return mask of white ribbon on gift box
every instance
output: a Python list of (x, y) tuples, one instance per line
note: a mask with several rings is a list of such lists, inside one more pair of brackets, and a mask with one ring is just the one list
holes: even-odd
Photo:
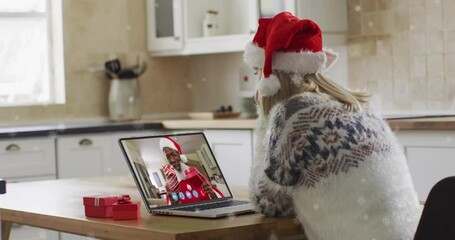
[[(106, 197), (111, 197), (116, 195), (101, 195), (99, 196), (94, 196), (95, 200), (94, 198), (94, 206), (100, 206), (100, 199)], [(122, 197), (124, 195), (117, 195), (117, 197), (118, 199)]]

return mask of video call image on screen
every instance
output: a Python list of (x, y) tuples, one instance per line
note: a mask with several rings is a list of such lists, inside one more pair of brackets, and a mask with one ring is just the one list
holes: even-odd
[(121, 143), (128, 157), (131, 166), (137, 177), (138, 183), (148, 203), (151, 208), (169, 205), (173, 205), (197, 202), (217, 198), (230, 197), (230, 194), (220, 170), (202, 134), (191, 134), (166, 137), (142, 138), (121, 140)]

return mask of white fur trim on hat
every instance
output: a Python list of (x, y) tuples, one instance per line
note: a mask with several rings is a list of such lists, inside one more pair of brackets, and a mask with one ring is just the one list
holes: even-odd
[[(275, 52), (273, 56), (272, 65), (272, 69), (287, 72), (299, 73), (303, 74), (323, 72), (328, 70), (337, 60), (338, 54), (329, 49), (324, 49), (320, 52), (311, 52), (307, 51), (299, 52)], [(262, 68), (265, 60), (265, 50), (252, 43), (247, 43), (243, 57), (245, 62), (251, 67), (255, 67)]]
[[(159, 144), (160, 142), (160, 149), (163, 151), (164, 148), (167, 147), (177, 151), (179, 151), (178, 149), (172, 141), (166, 138), (161, 138)], [(189, 161), (188, 160), (186, 156), (182, 154), (180, 154), (180, 156), (181, 160), (185, 163)]]
[(274, 75), (272, 74), (268, 77), (270, 78), (262, 78), (259, 83), (258, 90), (260, 95), (264, 97), (271, 96), (277, 93), (281, 87), (281, 85), (278, 78)]
[(325, 68), (324, 71), (328, 71), (333, 65), (337, 60), (338, 58), (338, 53), (335, 52), (330, 49), (323, 49), (324, 52), (326, 56), (327, 60), (325, 64)]
[(160, 149), (162, 150), (166, 147), (173, 149), (178, 151), (178, 150), (174, 143), (170, 140), (166, 138), (161, 138), (159, 144), (160, 142)]
[(244, 62), (250, 66), (252, 68), (256, 68), (254, 67), (260, 68), (264, 65), (265, 57), (265, 53), (264, 49), (251, 42), (250, 42), (246, 45), (243, 56)]

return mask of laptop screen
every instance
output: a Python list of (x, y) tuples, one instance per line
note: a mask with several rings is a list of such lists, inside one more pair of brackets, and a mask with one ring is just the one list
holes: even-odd
[(119, 140), (121, 146), (124, 154), (137, 185), (149, 209), (172, 205), (182, 205), (222, 198), (230, 197), (232, 196), (227, 184), (203, 133), (191, 133), (189, 134), (182, 134), (168, 135), (133, 138), (124, 138)]

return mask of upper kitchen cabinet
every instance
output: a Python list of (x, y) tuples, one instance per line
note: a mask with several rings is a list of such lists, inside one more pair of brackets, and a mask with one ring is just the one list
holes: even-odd
[(246, 44), (251, 41), (257, 28), (257, 20), (260, 16), (264, 17), (268, 17), (285, 10), (295, 13), (296, 5), (294, 0), (213, 0), (209, 1), (203, 0), (147, 0), (148, 22), (148, 48), (152, 56), (191, 55), (243, 51)]

